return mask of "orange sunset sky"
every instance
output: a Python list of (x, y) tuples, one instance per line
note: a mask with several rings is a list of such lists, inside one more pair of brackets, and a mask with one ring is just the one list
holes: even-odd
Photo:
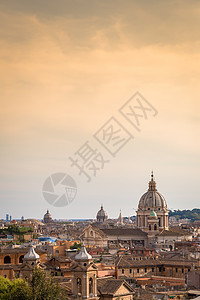
[[(27, 217), (42, 218), (48, 207), (54, 218), (95, 218), (96, 213), (102, 204), (110, 217), (118, 217), (121, 208), (123, 217), (134, 215), (140, 197), (147, 189), (151, 171), (154, 170), (158, 191), (162, 193), (166, 199), (169, 209), (191, 209), (199, 206), (200, 124), (200, 2), (196, 0), (187, 1), (125, 0), (56, 0), (31, 1), (23, 0), (0, 1), (0, 147), (0, 157), (1, 161), (0, 178), (1, 186), (0, 191), (1, 211), (0, 218), (4, 218), (7, 212), (14, 218)], [(45, 201), (42, 194), (42, 187), (46, 177), (57, 172), (63, 172), (71, 175), (77, 183), (78, 191), (76, 198), (69, 206), (59, 208), (52, 206)], [(93, 138), (93, 134), (113, 115), (134, 135), (134, 140), (129, 142), (113, 159)], [(69, 159), (87, 140), (110, 161), (88, 184), (83, 175), (79, 176), (78, 171), (75, 167), (71, 167)], [(143, 122), (141, 132), (137, 132), (119, 113), (119, 109), (137, 90), (157, 109), (158, 114)]]

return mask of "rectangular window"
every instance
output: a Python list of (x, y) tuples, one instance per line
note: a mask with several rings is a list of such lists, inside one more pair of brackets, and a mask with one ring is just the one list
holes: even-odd
[(139, 267), (137, 270), (137, 273), (139, 273)]
[(163, 267), (163, 272), (165, 272), (165, 267)]
[(124, 274), (124, 269), (122, 269), (122, 274)]
[(178, 272), (178, 268), (176, 268), (176, 274)]
[(145, 274), (147, 272), (147, 268), (145, 268)]
[(162, 267), (159, 267), (159, 272), (162, 272)]
[(130, 269), (129, 271), (130, 275), (132, 273), (132, 269)]
[(182, 273), (184, 273), (184, 268), (182, 268)]
[(152, 272), (154, 272), (154, 267), (152, 267)]

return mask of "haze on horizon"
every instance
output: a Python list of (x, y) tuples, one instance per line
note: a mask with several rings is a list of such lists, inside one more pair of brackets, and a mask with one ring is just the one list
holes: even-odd
[[(200, 144), (199, 140), (200, 114), (200, 2), (195, 0), (169, 1), (143, 0), (137, 1), (123, 0), (85, 0), (32, 1), (18, 0), (0, 1), (0, 92), (1, 96), (0, 137), (0, 154), (1, 160), (0, 179), (1, 219), (8, 213), (14, 218), (42, 218), (48, 207), (54, 219), (94, 218), (102, 203), (110, 218), (117, 218), (121, 208), (123, 217), (134, 215), (141, 195), (146, 192), (153, 168), (158, 191), (165, 196), (169, 209), (190, 209), (199, 207), (199, 188)], [(79, 176), (76, 168), (71, 167), (68, 157), (73, 155), (86, 141), (90, 141), (100, 151), (104, 150), (93, 140), (93, 134), (112, 116), (119, 117), (118, 109), (138, 90), (158, 111), (156, 117), (150, 118), (143, 124), (141, 132), (133, 131), (134, 140), (129, 142), (115, 158), (107, 156), (110, 161), (88, 184), (83, 176)], [(42, 187), (46, 177), (57, 172), (69, 173), (75, 179), (78, 187), (78, 193), (74, 201), (66, 207), (58, 208), (49, 205), (42, 196)], [(129, 130), (131, 125), (120, 119)]]

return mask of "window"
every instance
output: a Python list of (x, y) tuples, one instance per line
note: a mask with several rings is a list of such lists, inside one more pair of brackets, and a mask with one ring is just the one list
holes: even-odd
[(132, 269), (130, 269), (129, 271), (130, 275), (132, 273)]
[(178, 272), (178, 268), (176, 268), (176, 274)]
[(163, 267), (163, 272), (165, 272), (165, 267)]
[(124, 269), (122, 269), (122, 274), (124, 274)]
[(89, 280), (89, 294), (93, 294), (93, 280), (91, 277)]
[(154, 231), (158, 230), (157, 229), (157, 224), (154, 224)]
[(91, 231), (90, 234), (90, 236), (93, 236), (93, 231)]
[(162, 272), (162, 267), (159, 267), (159, 272)]
[(151, 225), (149, 223), (149, 231), (151, 231)]
[(81, 293), (82, 288), (81, 287), (81, 279), (79, 278), (77, 278), (77, 285), (78, 293)]
[(59, 253), (59, 250), (54, 251), (57, 253)]
[(184, 273), (184, 268), (182, 268), (182, 273)]
[(152, 272), (154, 272), (154, 267), (152, 267)]
[(139, 273), (139, 267), (137, 270), (137, 273)]
[(19, 263), (23, 263), (24, 254), (23, 256), (22, 254), (19, 258)]
[(145, 274), (147, 272), (147, 268), (145, 266)]
[(4, 259), (4, 264), (10, 264), (11, 263), (11, 259), (10, 256), (5, 256)]

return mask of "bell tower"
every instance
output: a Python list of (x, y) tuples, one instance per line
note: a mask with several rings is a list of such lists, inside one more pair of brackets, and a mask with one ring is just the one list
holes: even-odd
[(72, 277), (72, 292), (75, 297), (79, 297), (81, 299), (98, 298), (97, 295), (97, 268), (95, 264), (93, 262), (92, 256), (87, 253), (85, 246), (82, 246), (80, 251), (75, 257), (75, 263), (72, 267), (71, 269)]

